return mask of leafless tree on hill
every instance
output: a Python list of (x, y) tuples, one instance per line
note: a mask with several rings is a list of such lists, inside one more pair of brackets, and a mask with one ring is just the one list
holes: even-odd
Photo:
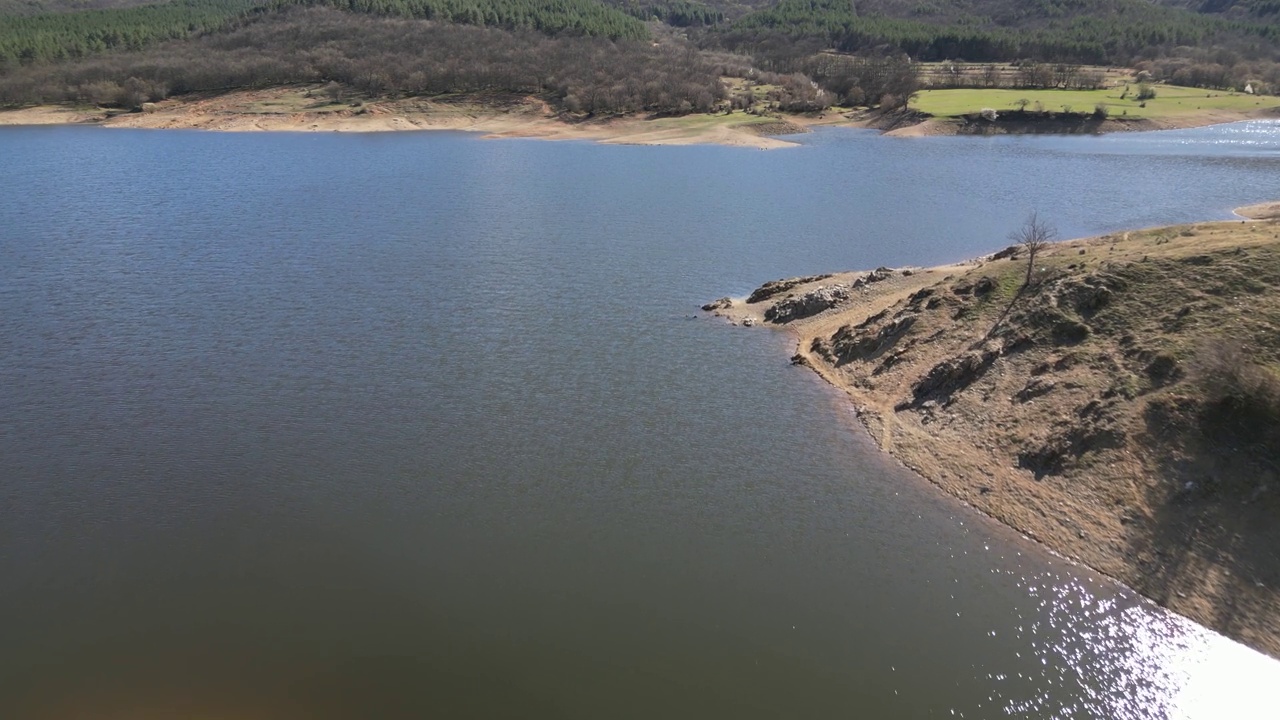
[(1058, 237), (1057, 229), (1051, 224), (1041, 219), (1037, 211), (1033, 211), (1018, 229), (1009, 234), (1009, 238), (1020, 246), (1027, 253), (1027, 266), (1024, 287), (1031, 285), (1037, 255)]

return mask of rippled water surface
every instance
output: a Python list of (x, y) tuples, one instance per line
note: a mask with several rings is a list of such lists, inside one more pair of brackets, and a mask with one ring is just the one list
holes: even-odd
[(1231, 207), (1280, 197), (1280, 124), (1257, 122), (1199, 130), (1086, 138), (887, 138), (850, 130), (804, 135), (802, 148), (771, 152), (716, 147), (648, 148), (480, 139), (457, 134), (247, 135), (67, 128), (0, 128), (0, 523), (0, 718), (833, 717), (1272, 717), (1280, 702), (1280, 664), (1158, 609), (940, 496), (863, 438), (839, 396), (788, 362), (787, 336), (693, 317), (698, 303), (781, 276), (829, 270), (953, 261), (994, 249), (1031, 208), (1072, 236), (1178, 221), (1231, 217)]

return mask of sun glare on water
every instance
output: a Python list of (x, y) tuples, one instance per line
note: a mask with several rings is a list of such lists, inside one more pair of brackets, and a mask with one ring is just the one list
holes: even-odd
[[(1080, 582), (1029, 581), (1025, 589), (1041, 605), (1044, 619), (1019, 629), (1032, 636), (1032, 644), (1045, 670), (1038, 684), (1044, 690), (1032, 698), (1006, 702), (1002, 708), (1008, 716), (1047, 718), (1110, 718), (1116, 720), (1142, 720), (1153, 718), (1176, 720), (1247, 720), (1280, 717), (1280, 662), (1139, 598), (1099, 598)], [(1066, 707), (1057, 704), (1048, 692), (1054, 684), (1079, 684), (1074, 694), (1079, 699)]]

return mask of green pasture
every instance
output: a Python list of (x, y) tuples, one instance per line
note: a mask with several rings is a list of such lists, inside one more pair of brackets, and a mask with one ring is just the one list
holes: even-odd
[(1027, 111), (1035, 111), (1037, 102), (1042, 104), (1044, 111), (1061, 112), (1067, 107), (1074, 112), (1092, 112), (1097, 105), (1104, 104), (1112, 117), (1156, 119), (1214, 111), (1244, 112), (1280, 106), (1280, 97), (1258, 96), (1242, 93), (1192, 88), (1168, 85), (1152, 85), (1157, 97), (1141, 102), (1137, 100), (1138, 84), (1130, 83), (1125, 98), (1125, 85), (1099, 90), (948, 89), (922, 91), (911, 101), (910, 108), (939, 117), (952, 117), (976, 113), (987, 107), (1000, 111), (1016, 110), (1020, 99), (1028, 99)]

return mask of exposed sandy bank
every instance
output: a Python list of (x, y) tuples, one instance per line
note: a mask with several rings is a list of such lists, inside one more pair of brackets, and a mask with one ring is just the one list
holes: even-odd
[(794, 362), (808, 366), (851, 398), (864, 425), (882, 448), (948, 493), (1061, 553), (1133, 587), (1162, 605), (1280, 658), (1280, 453), (1275, 452), (1280, 426), (1245, 419), (1248, 411), (1222, 404), (1212, 388), (1218, 379), (1204, 370), (1204, 353), (1238, 339), (1248, 363), (1280, 365), (1280, 220), (1150, 229), (1055, 244), (1037, 260), (1037, 280), (1024, 291), (1025, 257), (988, 257), (953, 266), (814, 277), (758, 302), (731, 300), (716, 312), (742, 324), (770, 324), (792, 310), (819, 312), (784, 323), (799, 338)]
[(1278, 115), (1272, 109), (1253, 112), (1206, 111), (1163, 120), (1052, 121), (991, 123), (928, 117), (917, 112), (833, 109), (815, 114), (762, 117), (741, 112), (653, 118), (641, 115), (580, 119), (559, 115), (541, 98), (506, 94), (373, 100), (362, 103), (335, 102), (324, 95), (319, 85), (189, 95), (146, 106), (145, 112), (125, 113), (90, 107), (46, 106), (0, 111), (0, 125), (94, 124), (109, 127), (206, 130), (236, 132), (271, 131), (312, 132), (378, 132), (428, 130), (474, 131), (490, 138), (531, 138), (590, 141), (621, 144), (658, 145), (712, 144), (768, 149), (797, 145), (781, 137), (821, 126), (873, 128), (895, 137), (970, 134), (1096, 133), (1193, 127)]
[(1263, 203), (1236, 208), (1235, 212), (1238, 216), (1256, 220), (1271, 220), (1280, 219), (1280, 201), (1276, 202)]
[(1037, 120), (1021, 122), (1009, 120), (1007, 116), (996, 122), (974, 121), (958, 118), (924, 117), (917, 122), (886, 130), (885, 134), (894, 137), (913, 137), (963, 135), (1034, 134), (1099, 134), (1119, 132), (1154, 131), (1200, 127), (1258, 119), (1280, 118), (1274, 107), (1255, 111), (1243, 112), (1220, 110), (1193, 112), (1157, 119), (1130, 119), (1114, 117), (1103, 120)]
[(271, 131), (316, 132), (377, 132), (427, 130), (450, 130), (483, 133), (486, 137), (585, 140), (607, 143), (654, 145), (714, 144), (769, 149), (793, 146), (791, 142), (766, 135), (806, 131), (803, 126), (742, 113), (663, 118), (633, 116), (575, 121), (557, 116), (546, 103), (534, 97), (505, 95), (484, 97), (382, 100), (357, 104), (333, 102), (319, 93), (319, 87), (304, 86), (175, 98), (151, 105), (140, 113), (109, 113), (95, 108), (79, 109), (49, 106), (0, 112), (0, 125), (94, 124), (109, 127), (206, 130), (236, 132)]

